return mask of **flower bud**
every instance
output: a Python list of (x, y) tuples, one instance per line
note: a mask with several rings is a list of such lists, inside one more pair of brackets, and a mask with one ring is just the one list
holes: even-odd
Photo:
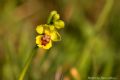
[(58, 13), (56, 12), (58, 11), (52, 11), (50, 15), (52, 16)]
[(57, 29), (59, 29), (64, 28), (64, 24), (65, 25), (63, 21), (61, 20), (57, 20), (59, 21), (55, 21), (54, 24)]
[(56, 21), (60, 19), (60, 15), (59, 14), (55, 14), (53, 17), (53, 21)]

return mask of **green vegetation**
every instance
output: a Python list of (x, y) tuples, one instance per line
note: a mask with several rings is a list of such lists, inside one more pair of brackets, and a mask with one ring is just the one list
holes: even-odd
[[(28, 67), (28, 69), (25, 75), (24, 80), (104, 80), (106, 77), (106, 80), (120, 80), (120, 7), (120, 0), (0, 0), (0, 80), (18, 80), (19, 76), (25, 65), (27, 60), (31, 57), (31, 52), (33, 53), (34, 56), (32, 61)], [(36, 30), (37, 25), (46, 24), (49, 13), (55, 9), (60, 15), (60, 19), (65, 22), (65, 27), (60, 30), (61, 41), (53, 43), (52, 47), (48, 50), (43, 49), (39, 47), (34, 53), (32, 51), (35, 45), (36, 45), (35, 40), (37, 34), (35, 28)]]

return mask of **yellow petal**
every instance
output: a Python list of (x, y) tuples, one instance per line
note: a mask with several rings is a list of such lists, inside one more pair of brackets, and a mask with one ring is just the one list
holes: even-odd
[(42, 35), (40, 35), (36, 37), (36, 44), (41, 44), (41, 39)]
[(36, 30), (39, 34), (43, 34), (43, 27), (44, 26), (40, 25), (38, 26), (37, 26)]
[(57, 29), (59, 29), (64, 28), (64, 24), (65, 26), (64, 21), (60, 20), (57, 21), (55, 21), (54, 24)]
[(42, 46), (44, 49), (48, 49), (52, 47), (52, 41), (51, 41), (47, 44), (45, 45), (47, 46), (42, 45)]
[(49, 27), (51, 31), (55, 30), (55, 26), (51, 25)]
[(60, 41), (61, 39), (61, 38), (60, 34), (56, 31), (52, 31), (50, 35), (51, 35), (51, 39), (54, 41)]
[(45, 34), (50, 35), (50, 30), (49, 29), (45, 29), (44, 33), (45, 31)]
[(43, 48), (43, 45), (40, 44), (36, 46), (40, 47), (38, 48)]
[(42, 48), (44, 46), (40, 44), (36, 46), (40, 47), (38, 48)]

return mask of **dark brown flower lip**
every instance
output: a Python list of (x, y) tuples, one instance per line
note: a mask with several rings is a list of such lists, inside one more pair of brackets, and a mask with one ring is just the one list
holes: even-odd
[(51, 36), (49, 35), (44, 34), (41, 39), (42, 42), (40, 43), (45, 46), (50, 42), (51, 38)]

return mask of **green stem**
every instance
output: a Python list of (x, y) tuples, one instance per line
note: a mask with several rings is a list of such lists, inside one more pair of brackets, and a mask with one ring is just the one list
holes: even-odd
[(19, 80), (24, 80), (25, 75), (30, 65), (31, 61), (32, 61), (34, 56), (35, 56), (37, 49), (36, 51), (37, 47), (36, 45), (34, 49), (33, 47), (32, 53), (31, 51), (30, 55), (27, 60), (25, 66), (22, 71), (18, 79)]
[(50, 24), (52, 21), (54, 15), (58, 13), (56, 11), (52, 11), (49, 16), (47, 22), (47, 24)]
[(47, 24), (50, 24), (52, 20), (53, 15), (49, 15), (47, 22)]

